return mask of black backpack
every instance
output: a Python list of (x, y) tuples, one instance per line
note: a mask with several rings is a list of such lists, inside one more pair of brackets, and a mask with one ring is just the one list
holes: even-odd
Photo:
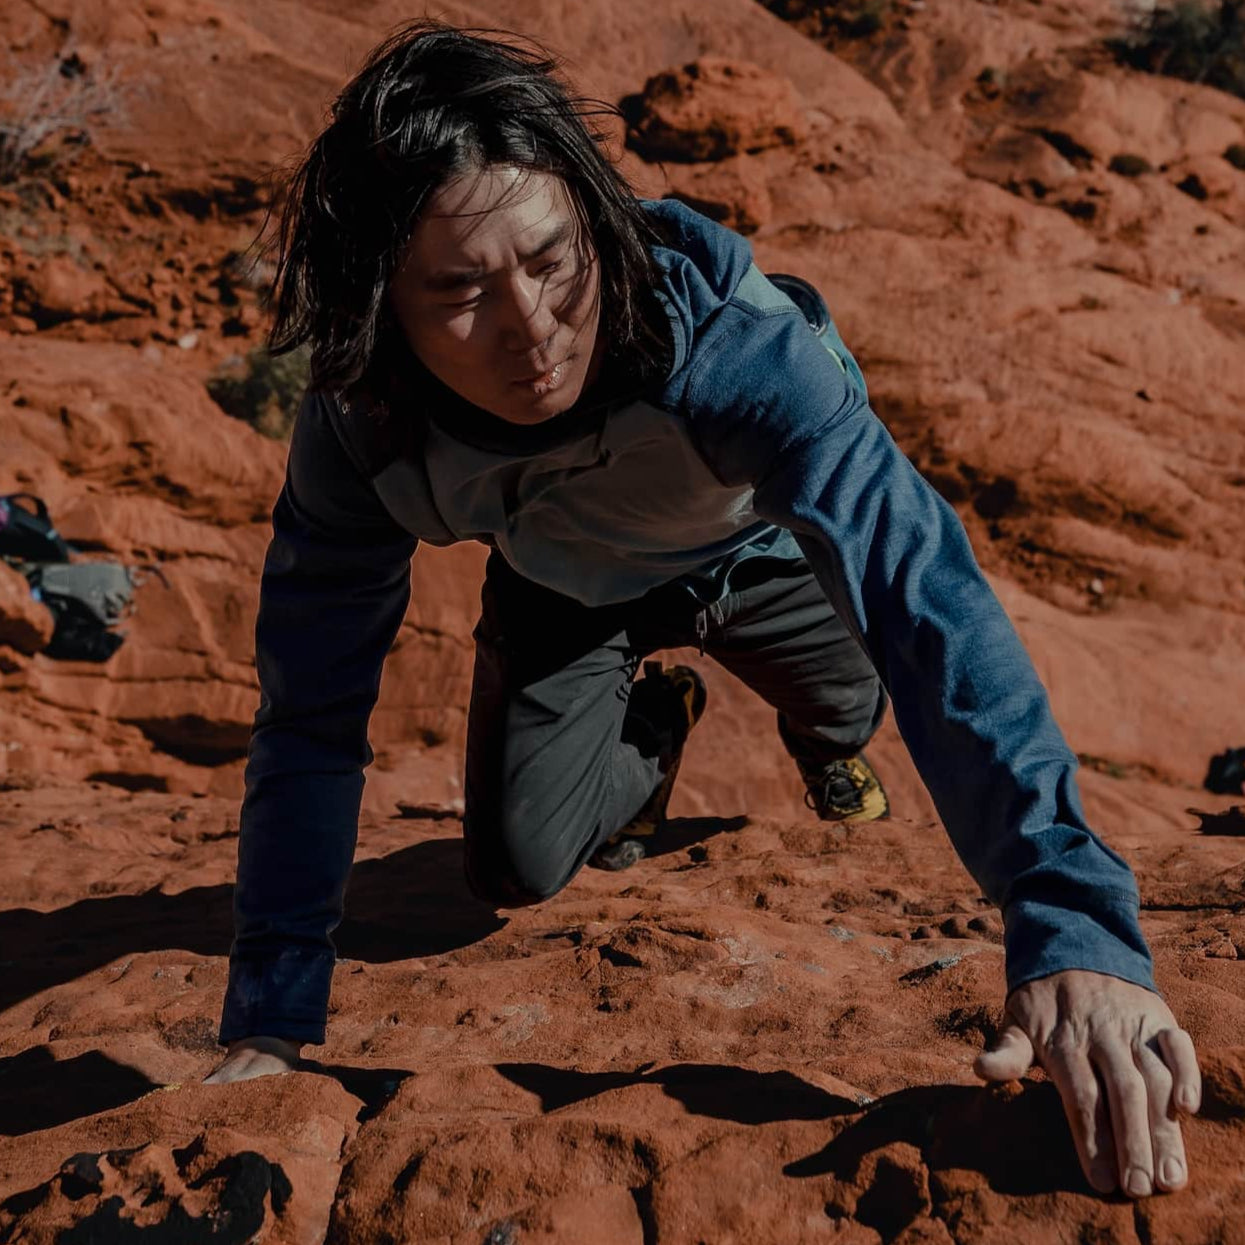
[(72, 550), (52, 525), (46, 504), (39, 498), (29, 493), (16, 493), (0, 497), (0, 558), (29, 562), (69, 562)]
[(138, 581), (132, 568), (117, 563), (98, 561), (72, 562), (74, 550), (56, 531), (43, 500), (29, 493), (0, 496), (0, 558), (26, 576), (33, 597), (49, 609), (55, 620), (54, 634), (44, 651), (50, 658), (104, 662), (120, 647), (125, 635), (117, 628), (131, 610), (133, 593)]

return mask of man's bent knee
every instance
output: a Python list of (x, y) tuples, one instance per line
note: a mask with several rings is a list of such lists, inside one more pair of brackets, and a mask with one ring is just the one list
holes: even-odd
[(465, 858), (465, 873), (467, 884), (474, 895), (498, 908), (506, 909), (530, 906), (540, 903), (561, 891), (571, 879), (564, 871), (559, 875), (544, 862), (533, 868), (534, 862), (519, 862), (507, 851), (501, 836), (491, 836), (468, 847)]

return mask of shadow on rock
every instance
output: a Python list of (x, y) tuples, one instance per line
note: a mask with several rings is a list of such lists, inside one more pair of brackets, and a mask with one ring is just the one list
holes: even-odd
[(707, 1064), (677, 1064), (650, 1071), (651, 1065), (643, 1065), (632, 1072), (582, 1072), (535, 1063), (497, 1064), (498, 1072), (540, 1098), (546, 1113), (616, 1089), (651, 1083), (682, 1104), (690, 1113), (751, 1125), (772, 1123), (785, 1120), (817, 1120), (858, 1112), (859, 1106), (847, 1098), (828, 1093), (788, 1072), (759, 1072), (735, 1066)]
[(646, 844), (648, 857), (657, 857), (683, 851), (718, 834), (738, 832), (748, 825), (750, 820), (745, 814), (730, 817), (673, 818), (666, 822), (650, 844)]
[(362, 1100), (364, 1104), (355, 1117), (361, 1124), (377, 1115), (406, 1079), (414, 1074), (411, 1069), (389, 1068), (363, 1068), (346, 1065), (324, 1064), (312, 1059), (300, 1059), (295, 1070), (327, 1076), (335, 1080), (349, 1093)]
[(282, 1167), (252, 1150), (205, 1157), (202, 1146), (193, 1141), (188, 1147), (170, 1150), (150, 1145), (71, 1156), (50, 1180), (0, 1202), (0, 1242), (53, 1239), (60, 1245), (237, 1245), (247, 1245), (261, 1239), (294, 1239), (281, 1229), (294, 1188)]
[[(23, 908), (0, 911), (0, 945), (13, 959), (0, 963), (0, 1012), (36, 993), (74, 979), (126, 955), (177, 949), (208, 956), (228, 956), (232, 937), (232, 886), (221, 885), (165, 894), (155, 889), (139, 895), (86, 899), (46, 914)], [(334, 938), (340, 957), (379, 963), (444, 953), (470, 945), (505, 925), (492, 908), (471, 896), (463, 880), (461, 839), (423, 841), (376, 859), (362, 861), (354, 868), (346, 903), (347, 915)]]
[(0, 1061), (0, 1135), (19, 1136), (39, 1131), (135, 1101), (159, 1086), (138, 1070), (114, 1061), (98, 1051), (89, 1051), (70, 1059), (56, 1061), (48, 1047), (38, 1046)]
[(997, 1087), (925, 1086), (902, 1090), (881, 1098), (857, 1120), (838, 1133), (822, 1151), (787, 1165), (783, 1173), (795, 1177), (833, 1176), (849, 1185), (860, 1180), (861, 1174), (874, 1166), (869, 1159), (899, 1142), (917, 1148), (929, 1170), (966, 1169), (981, 1173), (993, 1191), (1018, 1196), (1058, 1192), (1093, 1193), (1081, 1172), (1058, 1094), (1051, 1084), (1026, 1082)]

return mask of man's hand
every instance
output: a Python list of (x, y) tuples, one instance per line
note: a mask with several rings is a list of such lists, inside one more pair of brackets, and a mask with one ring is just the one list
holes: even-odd
[(274, 1037), (252, 1036), (229, 1044), (227, 1058), (203, 1080), (205, 1084), (216, 1084), (253, 1079), (260, 1076), (284, 1073), (293, 1070), (299, 1058), (302, 1045)]
[(1086, 1177), (1098, 1192), (1109, 1193), (1120, 1187), (1133, 1198), (1178, 1189), (1187, 1182), (1188, 1172), (1178, 1114), (1197, 1112), (1201, 1099), (1201, 1076), (1191, 1038), (1177, 1023), (1163, 999), (1148, 990), (1116, 978), (1089, 971), (1069, 970), (1027, 983), (1009, 995), (1004, 1026), (993, 1049), (979, 1055), (974, 1071), (990, 1082), (1017, 1079), (1035, 1062), (1042, 1065), (1058, 1088)]

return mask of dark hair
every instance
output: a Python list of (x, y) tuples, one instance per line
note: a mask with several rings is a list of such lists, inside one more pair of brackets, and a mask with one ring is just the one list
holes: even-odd
[(421, 19), (397, 29), (373, 53), (336, 99), (329, 122), (290, 177), (273, 246), (276, 253), (270, 349), (278, 355), (309, 342), (313, 388), (334, 391), (383, 385), (400, 332), (388, 308), (387, 291), (402, 252), (429, 197), (449, 179), (470, 169), (502, 164), (559, 176), (567, 186), (580, 231), (590, 239), (600, 261), (600, 324), (612, 355), (627, 357), (641, 378), (669, 369), (669, 329), (653, 295), (658, 275), (649, 245), (662, 241), (635, 196), (603, 150), (604, 135), (590, 128), (585, 118), (619, 113), (608, 104), (574, 96), (556, 75), (557, 64), (547, 51), (508, 32), (460, 28)]

